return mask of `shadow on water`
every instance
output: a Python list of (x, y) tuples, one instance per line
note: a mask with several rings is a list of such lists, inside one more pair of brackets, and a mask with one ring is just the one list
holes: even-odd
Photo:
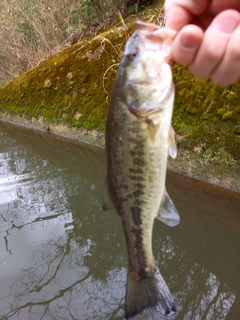
[[(77, 319), (81, 320), (94, 319), (123, 319), (127, 259), (125, 246), (120, 219), (115, 212), (102, 212), (101, 207), (101, 200), (104, 177), (104, 157), (103, 150), (66, 139), (6, 124), (0, 122), (0, 319), (22, 320), (33, 319)], [(159, 222), (155, 222), (153, 242), (154, 254), (162, 273), (172, 292), (178, 309), (177, 315), (169, 319), (216, 319), (239, 320), (240, 308), (240, 194), (216, 187), (169, 172), (167, 187), (181, 215), (181, 224), (175, 228), (169, 228)], [(163, 319), (155, 310), (147, 310), (135, 319)]]

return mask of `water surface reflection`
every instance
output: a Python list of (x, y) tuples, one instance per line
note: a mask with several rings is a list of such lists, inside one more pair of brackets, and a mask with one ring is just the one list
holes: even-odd
[[(51, 319), (124, 319), (123, 314), (126, 274), (126, 250), (120, 220), (115, 212), (102, 212), (101, 207), (101, 200), (104, 177), (104, 159), (103, 150), (87, 146), (54, 136), (18, 128), (0, 122), (0, 313), (0, 319), (42, 319), (46, 320)], [(239, 213), (240, 198), (238, 194), (221, 190), (169, 172), (168, 179), (168, 189), (181, 215), (181, 225), (171, 229), (157, 221), (154, 225), (154, 253), (162, 273), (172, 292), (179, 311), (177, 315), (170, 319), (239, 319), (240, 309), (240, 257), (239, 253), (240, 239), (239, 232), (240, 228)], [(154, 310), (146, 310), (138, 319), (162, 319)]]

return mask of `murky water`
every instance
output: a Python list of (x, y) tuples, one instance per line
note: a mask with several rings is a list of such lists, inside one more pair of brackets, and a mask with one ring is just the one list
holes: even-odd
[[(96, 319), (124, 319), (123, 312), (127, 261), (125, 244), (120, 220), (115, 212), (102, 212), (101, 201), (104, 177), (104, 159), (103, 150), (83, 145), (69, 140), (0, 123), (0, 319), (19, 320), (75, 319), (79, 320)], [(240, 319), (240, 194), (228, 191), (186, 178), (177, 174), (168, 173), (168, 190), (181, 214), (181, 224), (175, 228), (169, 228), (156, 220), (154, 228), (153, 247), (156, 260), (165, 279), (174, 297), (178, 310), (177, 315), (169, 319), (199, 320)], [(147, 310), (135, 319), (165, 319), (153, 310)]]

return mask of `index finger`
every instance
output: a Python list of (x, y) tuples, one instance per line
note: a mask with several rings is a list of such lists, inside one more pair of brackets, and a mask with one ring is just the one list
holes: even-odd
[(165, 13), (166, 17), (166, 26), (175, 30), (178, 31), (183, 27), (191, 22), (194, 18), (195, 17), (201, 15), (205, 10), (209, 4), (211, 0), (166, 0), (164, 6)]

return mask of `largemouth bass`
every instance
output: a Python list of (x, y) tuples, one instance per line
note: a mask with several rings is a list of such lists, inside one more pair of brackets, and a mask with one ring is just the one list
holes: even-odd
[(177, 153), (171, 121), (174, 97), (174, 89), (171, 68), (169, 64), (172, 40), (176, 36), (174, 31), (151, 24), (138, 21), (134, 33), (127, 42), (113, 87), (106, 126), (106, 153), (107, 175), (103, 199), (103, 210), (115, 209), (121, 218), (123, 226), (128, 252), (128, 271), (125, 304), (125, 318), (129, 319), (149, 307), (155, 307), (164, 315), (170, 315), (176, 312), (172, 296), (155, 263), (152, 251), (152, 230), (155, 217), (170, 226), (176, 226), (179, 222), (179, 215), (165, 188), (165, 184), (168, 154), (175, 158)]

